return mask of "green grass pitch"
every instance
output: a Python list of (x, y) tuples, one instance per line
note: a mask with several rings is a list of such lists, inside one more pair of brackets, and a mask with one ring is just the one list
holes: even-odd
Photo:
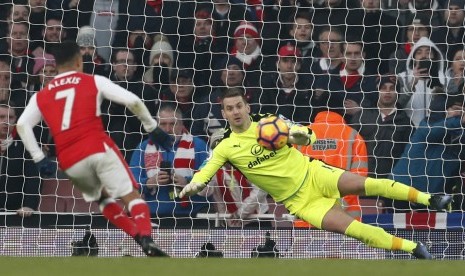
[(0, 275), (32, 275), (36, 276), (47, 275), (77, 275), (81, 276), (102, 275), (118, 276), (163, 275), (175, 276), (180, 275), (224, 276), (229, 275), (240, 276), (277, 275), (284, 276), (307, 275), (354, 275), (361, 276), (365, 275), (376, 276), (387, 275), (391, 276), (410, 275), (420, 276), (433, 275), (461, 275), (465, 269), (465, 261), (443, 261), (437, 260), (433, 261), (411, 260), (350, 260), (328, 259), (217, 259), (172, 259), (138, 258), (123, 257), (119, 258), (97, 258), (75, 257), (52, 258), (8, 257), (0, 257)]

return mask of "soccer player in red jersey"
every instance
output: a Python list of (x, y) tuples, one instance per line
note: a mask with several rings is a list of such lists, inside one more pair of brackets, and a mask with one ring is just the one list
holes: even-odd
[[(103, 214), (109, 221), (132, 237), (139, 243), (147, 256), (168, 256), (154, 242), (151, 237), (151, 225), (149, 208), (138, 192), (138, 185), (112, 139), (105, 133), (100, 116), (100, 105), (104, 98), (116, 103), (123, 104), (140, 119), (150, 138), (168, 149), (171, 147), (171, 138), (158, 127), (158, 123), (152, 118), (147, 108), (137, 96), (104, 77), (82, 73), (83, 63), (79, 47), (75, 42), (68, 41), (61, 43), (55, 54), (58, 75), (40, 91), (32, 96), (24, 112), (17, 123), (17, 131), (38, 167), (42, 176), (52, 175), (56, 170), (56, 165), (44, 155), (31, 129), (43, 119), (49, 127), (56, 145), (58, 162), (61, 168), (77, 188), (82, 191), (85, 201), (97, 201)], [(131, 215), (130, 218), (116, 202), (115, 198), (121, 198)]]

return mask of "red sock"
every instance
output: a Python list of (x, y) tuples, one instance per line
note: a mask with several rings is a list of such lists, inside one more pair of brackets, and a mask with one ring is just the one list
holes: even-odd
[(135, 199), (129, 203), (129, 210), (131, 214), (133, 220), (137, 226), (138, 229), (141, 236), (151, 236), (152, 226), (151, 227), (150, 212), (148, 206), (144, 200), (140, 199)]
[(134, 237), (139, 234), (139, 230), (135, 222), (127, 216), (122, 208), (112, 199), (105, 199), (100, 205), (101, 210), (104, 217), (108, 219), (112, 224), (119, 228), (132, 237)]

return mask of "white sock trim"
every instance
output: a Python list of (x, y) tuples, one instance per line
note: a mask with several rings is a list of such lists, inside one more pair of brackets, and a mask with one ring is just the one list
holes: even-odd
[(145, 204), (145, 201), (142, 199), (136, 199), (132, 200), (130, 203), (129, 201), (128, 207), (130, 213), (133, 207), (134, 206), (138, 204)]
[(116, 200), (112, 198), (108, 198), (104, 199), (104, 200), (100, 202), (99, 207), (100, 211), (103, 212), (103, 210), (105, 207), (107, 205), (111, 203), (116, 203)]

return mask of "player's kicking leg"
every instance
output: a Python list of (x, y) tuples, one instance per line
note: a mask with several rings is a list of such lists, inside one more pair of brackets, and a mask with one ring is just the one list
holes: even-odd
[(132, 219), (138, 228), (138, 233), (133, 237), (135, 240), (141, 247), (147, 256), (151, 256), (168, 257), (168, 255), (156, 245), (151, 236), (151, 230), (152, 228), (150, 218), (150, 212), (146, 202), (142, 199), (137, 191), (133, 190), (132, 192), (125, 196), (121, 197), (121, 198), (127, 207), (130, 213), (131, 213)]
[[(152, 227), (149, 207), (145, 201), (141, 198), (137, 190), (138, 185), (118, 150), (114, 148), (107, 147), (103, 158), (99, 159), (96, 165), (96, 172), (102, 184), (105, 195), (110, 195), (105, 200), (107, 201), (113, 198), (120, 198), (131, 214), (131, 218), (128, 217), (135, 226), (138, 231), (129, 233), (141, 246), (146, 255), (151, 256), (169, 256), (157, 246), (152, 239), (151, 234)], [(111, 206), (113, 218), (128, 215), (117, 211), (116, 202), (108, 202), (102, 201), (100, 205), (103, 214)], [(112, 218), (112, 215), (104, 217)]]

